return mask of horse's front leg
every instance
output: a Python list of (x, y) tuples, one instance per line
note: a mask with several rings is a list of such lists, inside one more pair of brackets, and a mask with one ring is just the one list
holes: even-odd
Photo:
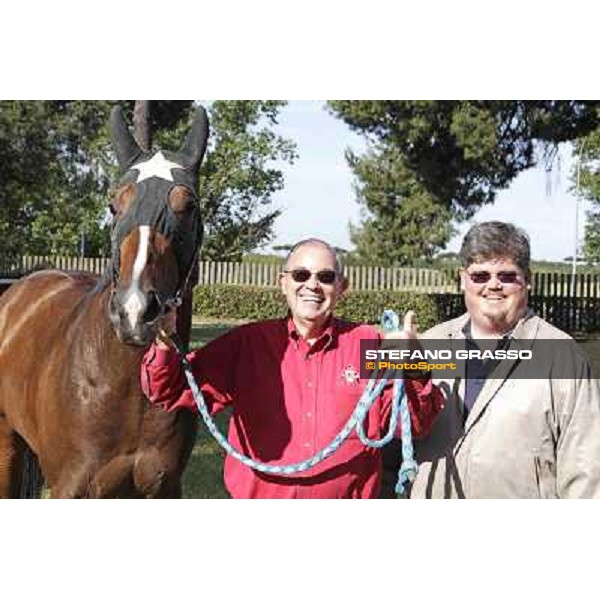
[(133, 473), (135, 487), (138, 495), (145, 498), (181, 498), (182, 493), (181, 482), (181, 472), (170, 448), (153, 448), (143, 449), (138, 452)]
[(25, 474), (25, 463), (24, 459), (25, 449), (25, 445), (22, 440), (15, 431), (10, 428), (5, 418), (0, 415), (0, 498), (11, 498), (28, 497), (23, 492), (22, 480)]
[(51, 491), (52, 498), (112, 498), (135, 497), (135, 489), (133, 483), (133, 472), (134, 458), (130, 455), (123, 455), (113, 458), (103, 465), (93, 464), (83, 464), (76, 468), (64, 473), (59, 479), (58, 483), (52, 486)]

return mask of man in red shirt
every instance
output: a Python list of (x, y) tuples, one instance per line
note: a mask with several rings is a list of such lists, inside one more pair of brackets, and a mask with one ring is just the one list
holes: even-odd
[[(366, 385), (359, 377), (360, 340), (380, 338), (375, 328), (333, 318), (334, 306), (347, 287), (339, 260), (331, 246), (320, 240), (311, 239), (298, 243), (290, 252), (279, 282), (289, 307), (289, 318), (263, 321), (241, 326), (190, 354), (188, 358), (212, 415), (226, 407), (232, 407), (228, 441), (237, 449), (256, 460), (272, 464), (296, 463), (310, 457), (331, 442), (349, 419)], [(382, 469), (380, 450), (364, 447), (354, 431), (335, 453), (311, 469), (293, 476), (277, 476), (257, 472), (227, 455), (224, 471), (225, 486), (233, 498), (373, 498), (379, 495)], [(175, 352), (160, 339), (145, 354), (142, 366), (142, 387), (151, 402), (168, 410), (183, 408), (196, 410), (195, 400), (187, 387)], [(420, 436), (427, 433), (441, 408), (442, 396), (430, 380), (406, 380), (413, 435)], [(388, 388), (367, 414), (364, 430), (370, 438), (378, 437), (389, 421), (392, 391)], [(416, 338), (410, 311), (405, 318), (404, 338)], [(164, 325), (173, 332), (175, 319), (173, 314)]]

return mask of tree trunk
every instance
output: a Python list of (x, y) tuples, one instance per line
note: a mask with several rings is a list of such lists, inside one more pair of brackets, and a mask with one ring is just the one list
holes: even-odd
[(150, 120), (150, 101), (146, 101), (136, 100), (134, 106), (133, 120), (134, 130), (134, 136), (139, 146), (143, 152), (149, 152), (151, 148), (152, 142)]

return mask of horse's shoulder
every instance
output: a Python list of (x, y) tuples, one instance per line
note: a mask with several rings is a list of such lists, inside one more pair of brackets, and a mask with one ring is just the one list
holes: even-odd
[(24, 286), (32, 286), (38, 289), (45, 288), (49, 289), (54, 288), (75, 288), (83, 290), (87, 290), (97, 286), (99, 279), (97, 276), (87, 272), (79, 271), (65, 271), (53, 269), (49, 269), (32, 273), (21, 280)]
[(83, 282), (92, 282), (94, 283), (98, 281), (98, 276), (85, 271), (67, 271), (56, 269), (43, 269), (45, 270), (36, 271), (26, 276), (23, 280), (41, 280), (67, 282), (72, 282), (76, 283)]
[(50, 306), (72, 306), (87, 297), (92, 297), (99, 288), (99, 280), (97, 276), (84, 272), (70, 272), (51, 269), (37, 271), (26, 276), (16, 282), (2, 295), (3, 305), (10, 310), (20, 310), (28, 306), (40, 306), (44, 304)]

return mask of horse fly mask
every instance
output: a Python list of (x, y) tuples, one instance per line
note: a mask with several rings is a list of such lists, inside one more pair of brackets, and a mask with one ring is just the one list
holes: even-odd
[[(205, 152), (208, 133), (208, 124), (206, 113), (201, 106), (197, 111), (191, 129), (179, 152), (169, 152), (143, 153), (128, 129), (119, 107), (112, 111), (110, 126), (113, 144), (122, 174), (119, 187), (134, 184), (135, 194), (126, 211), (115, 222), (111, 237), (113, 290), (118, 280), (121, 266), (121, 247), (126, 237), (136, 228), (144, 225), (159, 233), (170, 243), (179, 268), (179, 282), (175, 294), (169, 298), (159, 297), (160, 311), (157, 319), (171, 306), (180, 304), (181, 298), (185, 293), (202, 240), (202, 227), (199, 214), (199, 203), (196, 193), (199, 167)], [(174, 214), (169, 202), (169, 193), (176, 187), (184, 187), (195, 201), (189, 205), (192, 212), (184, 222)]]

